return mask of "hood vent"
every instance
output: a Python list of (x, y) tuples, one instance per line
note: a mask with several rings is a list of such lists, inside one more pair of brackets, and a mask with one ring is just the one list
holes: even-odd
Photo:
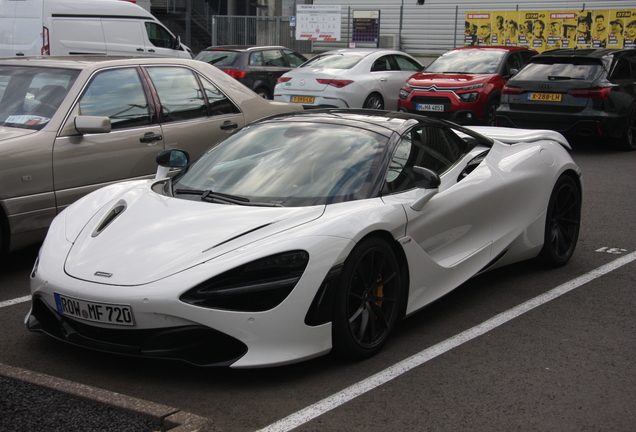
[(92, 237), (97, 237), (107, 226), (124, 212), (126, 208), (126, 202), (120, 199), (116, 204), (111, 210), (105, 217), (92, 234)]

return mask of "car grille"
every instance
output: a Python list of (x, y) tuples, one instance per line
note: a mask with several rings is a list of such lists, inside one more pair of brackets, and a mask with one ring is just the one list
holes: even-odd
[(55, 338), (71, 344), (106, 352), (142, 357), (181, 360), (199, 366), (226, 366), (232, 364), (247, 352), (247, 346), (238, 340), (208, 327), (197, 325), (155, 329), (114, 329), (98, 327), (68, 318), (58, 313), (39, 297), (34, 297), (31, 317), (27, 325), (31, 331), (43, 332)]

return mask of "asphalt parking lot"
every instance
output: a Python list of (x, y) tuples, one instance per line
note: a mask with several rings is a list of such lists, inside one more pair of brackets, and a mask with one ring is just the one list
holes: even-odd
[[(21, 322), (28, 309), (28, 302), (7, 303), (28, 295), (28, 276), (37, 248), (13, 254), (0, 263), (0, 322), (2, 326), (0, 362), (19, 375), (33, 373), (61, 379), (75, 389), (104, 391), (94, 406), (79, 410), (108, 428), (116, 422), (120, 430), (154, 430), (136, 429), (140, 410), (129, 420), (106, 420), (110, 414), (89, 410), (101, 408), (107, 394), (128, 401), (114, 408), (115, 412), (130, 411), (126, 404), (144, 403), (163, 409), (161, 416), (180, 415), (211, 423), (187, 426), (227, 431), (282, 430), (397, 430), (474, 431), (510, 430), (531, 431), (632, 431), (636, 420), (636, 349), (634, 320), (636, 265), (632, 260), (636, 246), (634, 203), (636, 188), (632, 172), (636, 153), (619, 153), (584, 142), (571, 153), (584, 172), (584, 205), (581, 237), (573, 259), (565, 268), (547, 271), (529, 261), (478, 276), (444, 298), (402, 322), (388, 345), (378, 356), (364, 362), (348, 362), (328, 356), (295, 365), (270, 369), (244, 370), (206, 369), (105, 355), (69, 347), (26, 330)], [(4, 422), (11, 415), (41, 401), (26, 402), (32, 390), (10, 379), (0, 383), (3, 389), (17, 385), (10, 402), (0, 399)], [(68, 412), (66, 421), (47, 429), (42, 421), (38, 430), (65, 431), (85, 420)], [(47, 418), (76, 404), (75, 399), (62, 399), (60, 407), (39, 409), (33, 414)], [(0, 423), (0, 430), (33, 430)], [(172, 423), (167, 430), (187, 425)]]

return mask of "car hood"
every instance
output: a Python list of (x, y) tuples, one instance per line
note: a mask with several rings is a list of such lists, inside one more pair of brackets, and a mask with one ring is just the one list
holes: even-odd
[(35, 130), (23, 129), (11, 127), (4, 127), (0, 126), (0, 142), (18, 137), (29, 135), (38, 132)]
[(434, 73), (419, 73), (412, 76), (407, 80), (407, 84), (416, 87), (429, 87), (434, 84), (438, 87), (454, 87), (479, 84), (483, 82), (486, 82), (496, 76), (495, 74), (456, 74)]
[[(130, 286), (146, 284), (171, 275), (253, 242), (318, 218), (324, 213), (324, 206), (291, 208), (279, 207), (255, 207), (218, 204), (167, 197), (153, 192), (147, 187), (127, 190), (104, 206), (89, 220), (77, 237), (66, 259), (64, 271), (72, 277), (97, 283)], [(104, 223), (113, 209), (125, 207), (109, 224), (103, 227)]]

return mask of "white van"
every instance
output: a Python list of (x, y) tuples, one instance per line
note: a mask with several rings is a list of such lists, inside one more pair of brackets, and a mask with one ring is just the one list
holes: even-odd
[(147, 10), (131, 2), (123, 0), (0, 0), (0, 57), (44, 55), (117, 55), (155, 57), (171, 57), (192, 58), (191, 51)]

